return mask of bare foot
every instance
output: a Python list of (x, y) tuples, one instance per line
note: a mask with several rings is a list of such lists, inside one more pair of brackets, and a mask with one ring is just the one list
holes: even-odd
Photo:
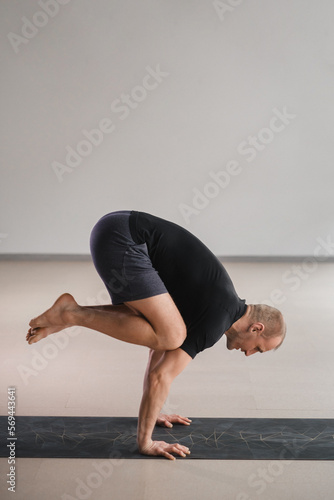
[(55, 302), (52, 307), (39, 316), (31, 320), (29, 324), (30, 328), (26, 336), (26, 340), (31, 344), (35, 343), (51, 334), (62, 330), (68, 327), (72, 326), (70, 318), (72, 313), (80, 307), (70, 293), (64, 293)]

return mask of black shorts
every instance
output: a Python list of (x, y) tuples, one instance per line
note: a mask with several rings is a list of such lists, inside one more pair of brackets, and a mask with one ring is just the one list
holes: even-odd
[(133, 241), (129, 226), (131, 211), (116, 211), (103, 216), (96, 224), (92, 230), (90, 238), (90, 250), (95, 267), (106, 287), (114, 305), (130, 301), (142, 299), (168, 292), (153, 265), (148, 254), (146, 243), (138, 244)]

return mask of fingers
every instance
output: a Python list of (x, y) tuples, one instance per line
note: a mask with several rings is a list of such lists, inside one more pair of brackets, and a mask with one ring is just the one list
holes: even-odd
[(141, 453), (146, 454), (144, 455), (162, 456), (170, 460), (175, 460), (174, 454), (183, 457), (185, 457), (190, 454), (189, 448), (178, 443), (170, 444), (163, 441), (154, 441), (146, 447), (140, 449)]
[(164, 414), (160, 414), (156, 422), (157, 425), (160, 426), (166, 427), (170, 428), (174, 426), (172, 424), (169, 420), (170, 417), (169, 416)]
[(185, 417), (181, 417), (179, 416), (178, 424), (179, 423), (185, 425), (190, 425), (192, 421), (192, 420)]
[(160, 414), (157, 420), (157, 425), (166, 427), (171, 428), (173, 427), (173, 423), (184, 425), (190, 425), (192, 421), (192, 420), (186, 417), (184, 417), (180, 415), (175, 414), (171, 415)]
[(177, 445), (172, 445), (172, 449), (171, 451), (176, 454), (181, 455), (179, 456), (185, 457), (190, 454), (190, 452), (189, 448), (179, 444), (175, 444)]
[(170, 448), (170, 454), (168, 451), (163, 451), (162, 455), (167, 458), (171, 460), (175, 460), (176, 459), (171, 453), (173, 453), (182, 457), (185, 457), (190, 454), (190, 452), (189, 448), (177, 444), (175, 445), (171, 445)]
[(190, 425), (192, 421), (192, 420), (186, 417), (185, 417), (178, 415), (172, 415), (168, 418), (174, 423), (176, 423), (184, 425)]
[(162, 419), (164, 420), (160, 420), (159, 425), (170, 428), (174, 427), (173, 426), (173, 424), (166, 419)]

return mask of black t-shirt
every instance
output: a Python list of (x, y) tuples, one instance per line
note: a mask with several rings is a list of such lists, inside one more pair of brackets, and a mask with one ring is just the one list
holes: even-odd
[(130, 229), (133, 240), (139, 244), (146, 243), (151, 261), (168, 290), (183, 318), (187, 328), (187, 337), (181, 348), (193, 358), (201, 351), (214, 345), (230, 327), (235, 322), (245, 313), (247, 306), (244, 300), (240, 299), (226, 270), (218, 259), (200, 240), (185, 229), (176, 224), (143, 212), (132, 211), (130, 217)]

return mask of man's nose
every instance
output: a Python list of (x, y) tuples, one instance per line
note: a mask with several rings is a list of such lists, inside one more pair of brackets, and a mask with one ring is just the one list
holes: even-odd
[(251, 350), (246, 350), (245, 352), (245, 356), (249, 356), (257, 352), (257, 350), (255, 349)]

